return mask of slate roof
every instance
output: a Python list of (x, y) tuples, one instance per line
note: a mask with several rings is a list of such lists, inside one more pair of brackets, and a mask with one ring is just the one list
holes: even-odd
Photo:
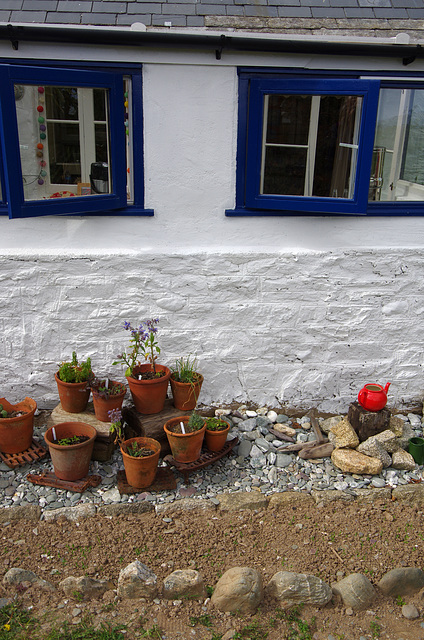
[(236, 30), (287, 34), (296, 33), (373, 36), (393, 36), (400, 32), (406, 32), (416, 38), (422, 38), (424, 33), (424, 0), (252, 0), (248, 2), (240, 0), (0, 0), (0, 22), (23, 23), (40, 23), (69, 25), (128, 26), (135, 22), (142, 22), (150, 29), (161, 27), (178, 28), (204, 28), (218, 30)]

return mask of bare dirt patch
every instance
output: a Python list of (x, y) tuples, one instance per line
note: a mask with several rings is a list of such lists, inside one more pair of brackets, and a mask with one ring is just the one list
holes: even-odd
[[(212, 588), (227, 569), (237, 566), (253, 567), (261, 570), (265, 586), (276, 572), (283, 570), (313, 574), (330, 584), (351, 573), (359, 572), (367, 575), (374, 585), (388, 570), (403, 566), (423, 568), (423, 512), (397, 502), (378, 502), (365, 506), (337, 501), (321, 507), (291, 506), (254, 512), (246, 510), (233, 513), (178, 511), (169, 516), (171, 522), (164, 521), (164, 515), (149, 514), (90, 517), (77, 524), (64, 520), (55, 523), (19, 521), (1, 527), (0, 561), (3, 576), (11, 566), (28, 569), (57, 586), (64, 577), (85, 575), (111, 580), (116, 588), (120, 569), (138, 558), (156, 573), (160, 582), (175, 569), (195, 568), (201, 573), (207, 586)], [(171, 602), (118, 601), (113, 591), (107, 592), (101, 601), (79, 602), (77, 597), (66, 601), (60, 589), (54, 597), (41, 594), (34, 586), (23, 592), (1, 586), (0, 596), (17, 596), (25, 606), (32, 605), (34, 614), (43, 620), (41, 630), (31, 637), (36, 640), (46, 638), (46, 629), (64, 620), (77, 621), (85, 617), (95, 625), (103, 621), (127, 625), (126, 638), (138, 638), (156, 625), (168, 640), (184, 639), (215, 640), (232, 629), (240, 633), (250, 626), (258, 634), (239, 637), (276, 640), (289, 637), (290, 623), (280, 617), (279, 603), (265, 599), (256, 615), (250, 617), (220, 613), (208, 603), (193, 601)], [(421, 626), (424, 602), (419, 594), (396, 599), (378, 597), (370, 611), (348, 615), (342, 603), (335, 600), (322, 609), (306, 607), (301, 610), (301, 618), (307, 622), (316, 640), (326, 639), (330, 633), (337, 639), (353, 640), (360, 637), (417, 640), (424, 638), (424, 630)], [(401, 616), (402, 603), (414, 603), (420, 612), (420, 618), (410, 621)]]

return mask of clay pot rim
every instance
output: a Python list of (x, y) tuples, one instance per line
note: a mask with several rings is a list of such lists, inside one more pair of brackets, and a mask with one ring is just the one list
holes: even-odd
[(171, 384), (187, 386), (195, 386), (201, 384), (199, 383), (203, 383), (204, 379), (203, 375), (197, 372), (193, 372), (197, 375), (198, 379), (194, 382), (183, 382), (175, 380), (173, 376), (176, 374), (172, 373), (171, 374), (170, 378)]
[(14, 417), (0, 418), (1, 423), (4, 425), (11, 425), (15, 422), (21, 421), (23, 417), (28, 417), (33, 416), (37, 408), (37, 404), (35, 400), (29, 397), (25, 397), (22, 401), (14, 405), (6, 401), (9, 406), (14, 408), (11, 410), (18, 411), (22, 411), (29, 408), (23, 415)]
[[(120, 445), (120, 450), (122, 455), (133, 460), (142, 460), (142, 457), (138, 458), (138, 457), (131, 456), (124, 451), (122, 447), (137, 441), (141, 446), (145, 446), (152, 449), (154, 455), (161, 452), (161, 444), (155, 439), (147, 437), (141, 436), (130, 438), (122, 442), (122, 445)], [(147, 456), (147, 459), (151, 459), (151, 456)]]
[[(165, 371), (165, 375), (160, 377), (151, 379), (143, 380), (139, 380), (135, 378), (131, 374), (126, 377), (129, 383), (137, 385), (138, 384), (144, 385), (149, 384), (156, 384), (161, 383), (168, 382), (171, 376), (171, 372), (169, 368), (164, 365), (156, 364), (156, 368), (157, 368), (161, 371)], [(133, 372), (137, 370), (141, 373), (147, 371), (152, 370), (151, 364), (143, 364), (134, 367)]]
[(169, 434), (174, 437), (182, 437), (193, 436), (200, 433), (204, 433), (206, 429), (205, 423), (202, 428), (195, 431), (184, 434), (180, 433), (176, 433), (167, 428), (167, 424), (171, 423), (176, 424), (182, 421), (182, 422), (187, 423), (190, 417), (191, 416), (181, 416), (179, 417), (172, 418), (165, 423), (163, 428), (166, 434), (170, 433)]
[(56, 382), (58, 382), (62, 385), (73, 387), (80, 385), (83, 386), (81, 385), (87, 386), (89, 382), (87, 379), (87, 381), (79, 382), (66, 382), (61, 380), (58, 375), (58, 372), (56, 372), (55, 375)]
[[(67, 422), (58, 423), (47, 429), (44, 435), (44, 438), (48, 446), (54, 449), (61, 451), (68, 449), (69, 450), (75, 450), (82, 447), (86, 446), (93, 440), (97, 437), (97, 432), (95, 428), (91, 425), (87, 423), (81, 422), (75, 422), (69, 421)], [(95, 433), (89, 436), (89, 440), (79, 443), (72, 445), (60, 445), (56, 444), (52, 441), (47, 438), (47, 434), (52, 435), (52, 430), (64, 425), (71, 425), (78, 430), (82, 427), (89, 430), (89, 431), (93, 430)], [(83, 433), (80, 435), (89, 435), (89, 433)]]
[(115, 385), (119, 385), (122, 387), (122, 391), (119, 393), (111, 395), (107, 398), (103, 398), (98, 390), (91, 387), (90, 387), (93, 397), (95, 397), (98, 399), (105, 399), (109, 400), (113, 398), (120, 398), (121, 396), (126, 394), (127, 390), (127, 388), (124, 382), (117, 381), (109, 379), (112, 384)]
[(215, 430), (208, 429), (206, 424), (206, 430), (208, 433), (215, 434), (222, 434), (229, 431), (230, 429), (230, 425), (227, 423), (226, 422), (227, 426), (223, 429)]

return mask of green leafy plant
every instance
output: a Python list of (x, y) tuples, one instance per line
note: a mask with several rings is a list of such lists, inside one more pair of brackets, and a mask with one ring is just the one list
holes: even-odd
[(210, 431), (221, 431), (227, 429), (229, 425), (226, 421), (215, 417), (208, 417), (210, 418), (206, 418), (206, 429)]
[(81, 436), (76, 435), (69, 437), (60, 439), (56, 441), (56, 445), (57, 444), (61, 446), (67, 446), (81, 443), (82, 442), (89, 439), (88, 436)]
[(190, 619), (190, 626), (194, 627), (198, 624), (208, 628), (212, 627), (213, 623), (213, 618), (207, 614), (203, 614), (199, 616), (191, 616)]
[(58, 376), (61, 381), (69, 383), (79, 383), (89, 381), (94, 376), (91, 367), (91, 359), (89, 358), (84, 362), (79, 363), (77, 357), (75, 350), (72, 354), (72, 358), (71, 362), (62, 362), (59, 367)]
[(204, 418), (194, 411), (190, 414), (190, 416), (185, 429), (186, 432), (194, 432), (199, 430), (203, 428), (205, 422)]
[(378, 639), (380, 636), (382, 628), (380, 624), (376, 621), (375, 620), (370, 622), (370, 628), (373, 640), (374, 639)]
[(107, 399), (114, 396), (118, 395), (125, 390), (125, 385), (119, 382), (115, 382), (107, 378), (106, 379), (102, 379), (95, 377), (90, 382), (88, 386), (90, 387), (93, 393), (102, 398)]
[(185, 383), (190, 383), (195, 384), (199, 379), (199, 374), (196, 370), (198, 362), (196, 358), (185, 357), (187, 358), (182, 357), (176, 360), (175, 365), (171, 369), (171, 374), (173, 379), (178, 382)]
[(396, 604), (401, 607), (405, 604), (405, 602), (402, 597), (403, 596), (398, 595), (396, 598)]
[(8, 417), (8, 413), (4, 408), (3, 410), (3, 405), (0, 404), (0, 418), (6, 418)]
[(129, 456), (138, 458), (143, 457), (147, 457), (153, 455), (154, 451), (146, 447), (141, 446), (138, 442), (134, 442), (126, 447), (126, 452)]
[(297, 605), (286, 611), (278, 609), (277, 614), (278, 617), (285, 620), (288, 624), (288, 635), (286, 636), (286, 640), (312, 640), (313, 631), (314, 631), (315, 618), (313, 617), (310, 623), (302, 620), (300, 616), (301, 610), (301, 605)]

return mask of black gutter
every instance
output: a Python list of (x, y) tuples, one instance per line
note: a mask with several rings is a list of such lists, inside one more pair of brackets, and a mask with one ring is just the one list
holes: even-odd
[(81, 29), (62, 26), (18, 25), (0, 25), (0, 40), (10, 40), (13, 49), (18, 49), (20, 42), (65, 43), (171, 49), (192, 49), (214, 52), (217, 59), (221, 58), (222, 52), (263, 52), (278, 53), (358, 56), (402, 58), (404, 66), (417, 58), (424, 58), (424, 49), (420, 44), (410, 45), (366, 42), (362, 43), (340, 42), (304, 39), (292, 40), (274, 38), (222, 35), (211, 34), (207, 32), (199, 33), (186, 33), (142, 31), (123, 31), (112, 28), (108, 29), (85, 28)]

